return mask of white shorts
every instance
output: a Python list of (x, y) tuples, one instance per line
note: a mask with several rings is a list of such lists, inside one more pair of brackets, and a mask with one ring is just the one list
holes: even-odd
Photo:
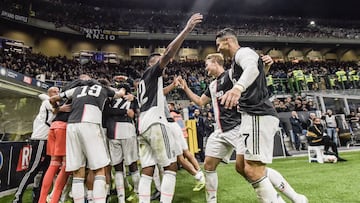
[(259, 161), (263, 163), (272, 163), (273, 153), (274, 140), (274, 136), (277, 131), (279, 124), (279, 118), (270, 115), (262, 116), (253, 116), (242, 112), (242, 119), (240, 127), (240, 131), (243, 137), (244, 137), (243, 142), (240, 148), (244, 150), (241, 152), (246, 160)]
[(182, 151), (190, 149), (188, 147), (187, 141), (185, 140), (183, 132), (180, 126), (175, 122), (169, 122), (169, 126), (172, 131), (176, 142), (180, 147)]
[(108, 139), (109, 144), (109, 148), (111, 161), (111, 165), (114, 166), (119, 164), (124, 160), (125, 165), (129, 165), (139, 159), (138, 153), (138, 149), (137, 140), (136, 136), (135, 136), (125, 139)]
[(237, 154), (241, 154), (239, 152), (243, 151), (244, 150), (239, 147), (243, 146), (240, 144), (243, 142), (243, 138), (240, 133), (240, 125), (239, 125), (234, 128), (228, 131), (224, 132), (220, 132), (219, 130), (215, 130), (209, 137), (207, 140), (207, 142), (205, 150), (205, 156), (213, 157), (221, 159), (225, 162), (227, 163), (229, 160), (232, 154), (234, 149), (236, 150)]
[(89, 123), (68, 123), (66, 133), (67, 133), (66, 140), (66, 171), (75, 171), (82, 167), (86, 167), (86, 163), (89, 169), (94, 170), (104, 167), (110, 164), (110, 159), (108, 153), (102, 128), (99, 124)]
[(169, 127), (163, 124), (157, 123), (152, 125), (143, 133), (138, 137), (139, 145), (139, 151), (140, 161), (143, 168), (151, 166), (158, 164), (162, 167), (165, 167), (177, 161), (177, 156), (181, 150), (175, 141), (172, 132)]

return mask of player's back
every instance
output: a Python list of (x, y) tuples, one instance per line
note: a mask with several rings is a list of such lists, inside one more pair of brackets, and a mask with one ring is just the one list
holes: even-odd
[(69, 117), (68, 123), (77, 123), (82, 122), (97, 123), (101, 124), (102, 118), (102, 112), (106, 99), (113, 96), (114, 92), (108, 89), (101, 86), (101, 85), (96, 84), (91, 86), (82, 86), (74, 88), (72, 95), (73, 100), (72, 105), (72, 111)]

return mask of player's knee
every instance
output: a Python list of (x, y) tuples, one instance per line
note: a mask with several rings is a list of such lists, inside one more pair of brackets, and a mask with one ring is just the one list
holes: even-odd
[(154, 170), (155, 166), (150, 166), (148, 167), (142, 168), (142, 174), (152, 177), (154, 173)]
[(164, 167), (164, 170), (168, 170), (172, 171), (177, 172), (178, 165), (177, 167), (177, 162), (174, 162), (172, 163), (168, 166)]
[(260, 163), (255, 162), (250, 164), (245, 164), (244, 170), (245, 176), (247, 179), (251, 181), (255, 181), (261, 178), (265, 175), (265, 165), (261, 165)]
[(82, 167), (81, 168), (73, 172), (73, 176), (76, 177), (81, 178), (85, 178), (85, 169), (86, 168)]
[(204, 169), (208, 171), (215, 171), (216, 170), (216, 166), (217, 166), (214, 162), (208, 161), (210, 160), (205, 159), (204, 165)]
[(236, 164), (235, 168), (236, 170), (241, 176), (246, 177), (243, 165), (237, 164)]

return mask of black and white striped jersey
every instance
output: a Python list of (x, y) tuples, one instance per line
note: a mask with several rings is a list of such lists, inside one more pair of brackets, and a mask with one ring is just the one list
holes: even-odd
[(159, 67), (159, 62), (153, 66), (146, 69), (139, 83), (138, 88), (138, 94), (137, 96), (139, 104), (140, 110), (139, 121), (138, 123), (139, 133), (143, 133), (145, 131), (153, 124), (158, 123), (162, 123), (166, 125), (167, 121), (164, 110), (164, 103), (165, 97), (163, 93), (163, 80), (162, 75), (163, 69)]
[(238, 112), (236, 107), (229, 109), (224, 108), (224, 105), (219, 104), (221, 102), (220, 98), (225, 92), (233, 88), (233, 82), (232, 78), (231, 71), (227, 70), (220, 75), (216, 80), (212, 81), (207, 89), (204, 93), (207, 97), (211, 98), (214, 112), (214, 117), (218, 128), (223, 132), (225, 132), (232, 129), (236, 126), (240, 124), (241, 120), (240, 113)]
[(104, 107), (105, 101), (110, 97), (114, 97), (115, 93), (114, 91), (102, 86), (98, 84), (95, 84), (90, 86), (80, 86), (66, 91), (60, 94), (61, 97), (66, 98), (72, 98), (72, 111), (68, 119), (68, 123), (76, 123), (85, 122), (101, 124), (102, 122), (102, 111)]
[(135, 126), (134, 121), (134, 120), (127, 115), (127, 110), (131, 109), (136, 113), (138, 108), (138, 104), (136, 99), (133, 101), (127, 101), (126, 99), (120, 98), (118, 99), (114, 99), (111, 101), (109, 106), (105, 106), (104, 113), (105, 118), (106, 122), (104, 127), (108, 128), (107, 129), (107, 137), (111, 139), (116, 139), (115, 134), (116, 136), (117, 132), (121, 131), (120, 127), (125, 126), (120, 124), (124, 124), (131, 125)]
[(247, 113), (251, 115), (269, 115), (278, 116), (272, 104), (269, 99), (270, 94), (267, 88), (263, 62), (257, 53), (253, 50), (247, 47), (243, 47), (238, 49), (232, 62), (231, 69), (229, 69), (233, 71), (233, 77), (236, 81), (240, 78), (243, 73), (243, 69), (240, 64), (245, 65), (251, 63), (256, 63), (258, 68), (259, 74), (255, 80), (241, 95), (239, 102), (239, 110)]

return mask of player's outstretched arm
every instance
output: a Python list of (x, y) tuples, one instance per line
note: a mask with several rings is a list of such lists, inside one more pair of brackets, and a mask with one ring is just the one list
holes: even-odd
[(265, 64), (264, 69), (265, 75), (268, 73), (271, 66), (274, 62), (272, 58), (268, 55), (261, 55), (261, 58), (264, 64)]
[(202, 106), (210, 102), (211, 99), (204, 94), (201, 95), (201, 97), (192, 92), (192, 91), (188, 86), (185, 80), (181, 79), (179, 79), (180, 85), (181, 87), (184, 91), (190, 100), (197, 104), (197, 105)]
[(200, 13), (196, 13), (192, 15), (188, 21), (185, 27), (181, 32), (167, 47), (164, 53), (160, 59), (160, 68), (164, 68), (169, 62), (171, 58), (173, 58), (179, 49), (181, 45), (185, 39), (186, 36), (193, 30), (196, 25), (202, 22), (203, 17)]
[(166, 95), (174, 89), (180, 85), (180, 81), (179, 80), (183, 78), (180, 76), (176, 76), (175, 74), (173, 82), (169, 85), (163, 88), (163, 92), (165, 96)]

